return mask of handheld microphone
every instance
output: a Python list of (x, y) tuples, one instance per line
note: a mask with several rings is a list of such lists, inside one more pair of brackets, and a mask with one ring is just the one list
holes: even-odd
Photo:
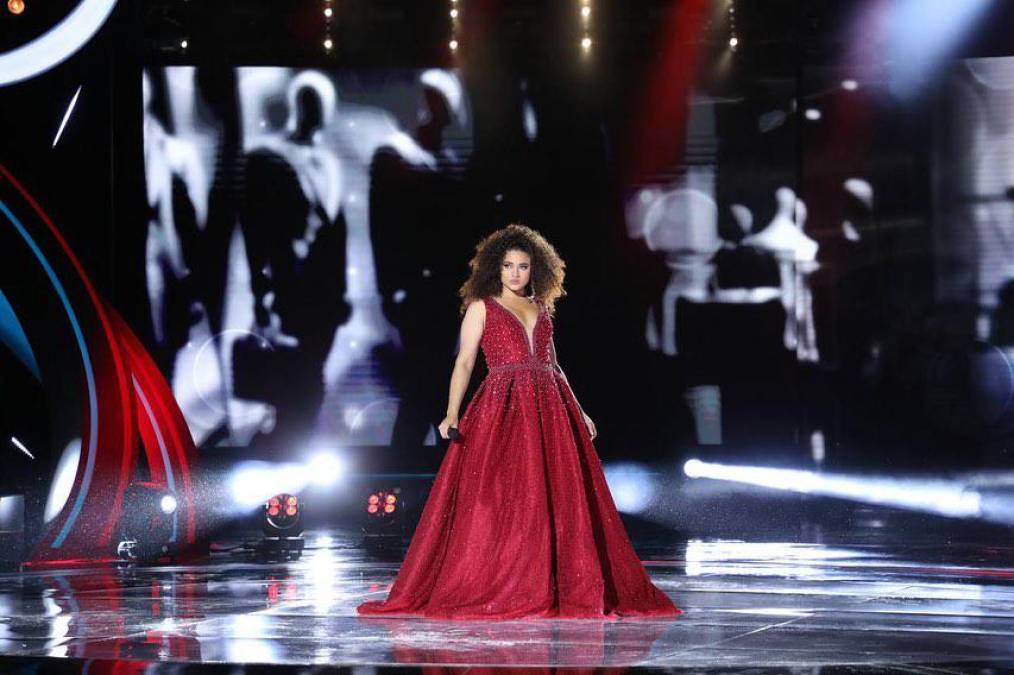
[(448, 427), (448, 438), (453, 441), (457, 441), (461, 439), (462, 435), (456, 427)]

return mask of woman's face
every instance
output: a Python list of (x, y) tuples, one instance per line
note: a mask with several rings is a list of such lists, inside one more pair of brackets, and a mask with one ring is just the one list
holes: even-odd
[(530, 257), (527, 253), (517, 250), (509, 250), (505, 255), (501, 265), (501, 271), (500, 276), (503, 286), (516, 294), (523, 295), (524, 290), (530, 279), (531, 273), (531, 262)]

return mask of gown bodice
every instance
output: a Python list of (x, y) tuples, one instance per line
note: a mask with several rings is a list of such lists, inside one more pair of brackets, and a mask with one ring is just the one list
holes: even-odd
[(553, 333), (553, 324), (548, 310), (542, 303), (538, 304), (539, 311), (531, 342), (527, 329), (519, 318), (511, 311), (494, 299), (488, 297), (483, 299), (486, 309), (485, 323), (480, 345), (490, 373), (521, 368), (530, 368), (552, 370), (551, 342)]

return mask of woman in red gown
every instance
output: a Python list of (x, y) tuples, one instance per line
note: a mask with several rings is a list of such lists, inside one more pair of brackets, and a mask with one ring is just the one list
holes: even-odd
[[(652, 584), (627, 536), (608, 489), (593, 443), (595, 425), (580, 407), (557, 360), (553, 340), (553, 302), (563, 294), (564, 263), (542, 235), (525, 226), (510, 225), (489, 235), (477, 246), (468, 281), (461, 288), (464, 312), (459, 351), (451, 378), (448, 411), (438, 430), (444, 439), (455, 426), (461, 435), (450, 444), (399, 573), (386, 600), (365, 602), (357, 608), (360, 615), (415, 616), (454, 619), (673, 617), (680, 613), (667, 596)], [(480, 346), (490, 371), (459, 420), (458, 413)]]

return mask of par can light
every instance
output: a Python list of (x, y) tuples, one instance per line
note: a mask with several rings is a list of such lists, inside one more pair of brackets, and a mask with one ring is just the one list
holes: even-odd
[(263, 519), (262, 530), (266, 536), (276, 536), (295, 537), (300, 535), (303, 529), (302, 504), (297, 496), (286, 493), (282, 493), (268, 499), (263, 508)]

